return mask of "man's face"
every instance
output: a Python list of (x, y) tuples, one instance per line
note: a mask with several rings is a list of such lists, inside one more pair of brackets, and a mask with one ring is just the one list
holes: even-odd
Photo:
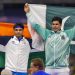
[(14, 28), (14, 33), (16, 37), (18, 37), (22, 36), (23, 33), (23, 29), (21, 28)]
[(60, 25), (59, 21), (53, 21), (52, 24), (52, 30), (56, 32), (60, 30), (61, 28), (61, 23)]

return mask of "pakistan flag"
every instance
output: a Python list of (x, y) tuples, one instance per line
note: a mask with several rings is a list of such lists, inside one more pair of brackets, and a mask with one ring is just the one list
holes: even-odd
[[(75, 26), (75, 7), (71, 7), (57, 6), (44, 5), (38, 4), (30, 4), (30, 8), (31, 12), (35, 19), (35, 22), (42, 26), (43, 27), (51, 30), (51, 21), (54, 16), (57, 16), (62, 18), (63, 19), (62, 22), (61, 30), (64, 30), (62, 31), (70, 29)], [(32, 45), (34, 48), (38, 48), (42, 50), (43, 50), (44, 46), (43, 48), (44, 45), (42, 43), (40, 44), (41, 41), (39, 39), (36, 35), (33, 35), (32, 30), (30, 32), (32, 37), (33, 43), (32, 41)], [(74, 40), (72, 40), (70, 45), (71, 49), (71, 53), (75, 54), (75, 38), (72, 39)], [(36, 32), (35, 34), (37, 34)]]
[[(60, 29), (66, 30), (71, 28), (75, 26), (75, 7), (60, 7), (56, 6), (58, 7), (51, 6), (47, 6), (46, 13), (46, 28), (52, 29), (50, 27), (51, 23), (50, 25), (51, 21), (51, 20), (54, 16), (58, 16), (62, 18), (63, 19), (62, 28)], [(71, 53), (75, 53), (75, 37), (71, 43)]]

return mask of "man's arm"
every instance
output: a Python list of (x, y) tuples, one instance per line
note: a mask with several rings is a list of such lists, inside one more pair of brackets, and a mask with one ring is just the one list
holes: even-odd
[(44, 28), (35, 22), (35, 18), (34, 17), (30, 11), (29, 5), (27, 4), (25, 4), (24, 9), (24, 10), (26, 13), (28, 20), (32, 26), (34, 30), (36, 30), (37, 33), (41, 36), (43, 36), (41, 37), (45, 40), (49, 34), (51, 32), (49, 30)]
[(75, 38), (75, 25), (74, 27), (68, 30), (65, 30), (65, 31), (71, 40), (74, 38)]
[(0, 44), (0, 52), (5, 52), (5, 46), (4, 46)]

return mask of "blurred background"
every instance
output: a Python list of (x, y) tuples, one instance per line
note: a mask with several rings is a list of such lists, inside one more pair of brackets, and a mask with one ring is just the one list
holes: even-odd
[[(25, 25), (25, 34), (26, 32), (25, 36), (28, 40), (30, 42), (30, 46), (32, 42), (31, 37), (28, 30), (27, 23), (27, 19), (25, 14), (23, 10), (24, 5), (25, 3), (34, 4), (44, 4), (56, 6), (60, 6), (65, 7), (65, 6), (70, 7), (75, 7), (75, 0), (0, 0), (0, 43), (4, 45), (6, 45), (6, 44), (13, 34), (12, 31), (9, 30), (12, 30), (12, 27), (15, 23), (20, 22), (24, 23)], [(70, 61), (69, 59), (70, 63), (71, 75), (75, 75), (75, 55), (72, 51), (70, 54)], [(35, 58), (33, 57), (36, 56), (34, 57), (39, 57), (43, 59), (44, 60), (45, 59), (44, 56), (44, 52), (39, 52), (41, 53), (37, 52), (34, 52), (36, 53), (32, 53), (30, 54), (29, 63), (30, 64), (31, 59)], [(0, 71), (4, 68), (5, 62), (5, 53), (1, 52), (0, 53)]]

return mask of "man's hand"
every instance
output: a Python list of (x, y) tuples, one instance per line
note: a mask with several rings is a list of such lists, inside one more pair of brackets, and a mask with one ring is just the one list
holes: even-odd
[(27, 14), (30, 10), (30, 9), (28, 4), (27, 2), (24, 6), (24, 10)]
[(31, 68), (30, 67), (27, 71), (29, 75), (32, 75), (33, 73)]

